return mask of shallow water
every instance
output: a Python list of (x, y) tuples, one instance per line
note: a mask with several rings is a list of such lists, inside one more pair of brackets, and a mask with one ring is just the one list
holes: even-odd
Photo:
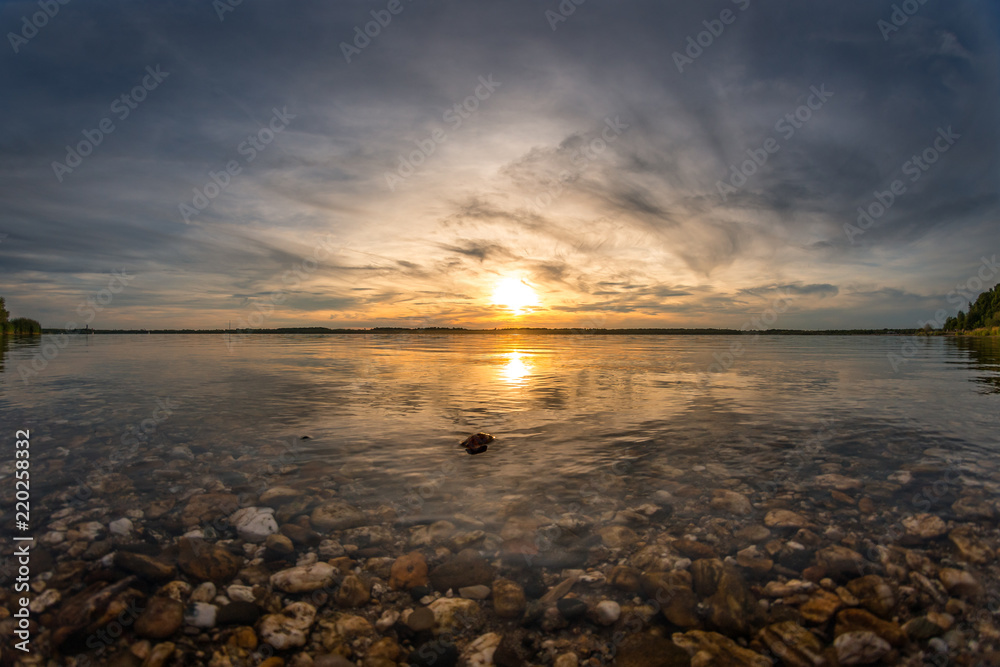
[[(810, 477), (831, 471), (878, 483), (895, 471), (916, 466), (958, 466), (974, 486), (978, 473), (993, 469), (1000, 446), (1000, 347), (995, 339), (785, 336), (375, 335), (259, 335), (230, 340), (221, 335), (73, 335), (52, 361), (25, 382), (21, 377), (47, 341), (15, 340), (6, 345), (0, 389), (0, 419), (8, 429), (31, 428), (33, 453), (59, 450), (66, 463), (35, 483), (42, 492), (81, 481), (109, 460), (148, 496), (181, 495), (206, 481), (155, 474), (178, 444), (193, 452), (192, 476), (202, 453), (214, 453), (212, 473), (237, 492), (275, 484), (339, 487), (339, 493), (363, 505), (390, 504), (413, 521), (462, 515), (487, 521), (501, 500), (527, 499), (538, 509), (558, 514), (579, 505), (639, 501), (671, 481), (706, 489), (744, 484), (766, 496), (809, 485)], [(457, 443), (476, 430), (498, 437), (483, 456), (467, 456)], [(227, 470), (217, 464), (225, 454), (244, 458)], [(734, 344), (739, 354), (723, 367)]]

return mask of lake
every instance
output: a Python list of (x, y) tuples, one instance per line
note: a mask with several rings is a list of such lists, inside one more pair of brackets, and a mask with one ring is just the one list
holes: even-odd
[[(817, 552), (833, 544), (844, 544), (873, 560), (879, 546), (898, 543), (952, 563), (954, 546), (941, 535), (918, 537), (911, 517), (928, 513), (954, 527), (962, 523), (997, 549), (993, 508), (1000, 486), (1000, 350), (997, 339), (876, 336), (693, 336), (500, 334), (226, 335), (78, 335), (57, 339), (4, 341), (0, 418), (8, 430), (31, 430), (33, 531), (65, 533), (74, 519), (106, 522), (131, 513), (136, 532), (161, 546), (192, 530), (208, 539), (236, 537), (227, 526), (197, 526), (183, 510), (193, 495), (231, 493), (246, 507), (271, 487), (292, 487), (304, 495), (279, 521), (307, 515), (317, 503), (336, 497), (396, 532), (335, 534), (348, 553), (400, 555), (414, 544), (412, 532), (442, 520), (488, 557), (547, 581), (569, 567), (606, 571), (645, 545), (694, 540), (722, 558), (755, 545), (777, 567), (762, 578), (800, 576)], [(458, 443), (479, 430), (497, 437), (485, 453), (470, 457)], [(810, 557), (788, 556), (769, 540), (796, 536)], [(622, 544), (605, 537), (607, 524), (630, 526)], [(57, 562), (72, 555), (52, 536), (45, 546)], [(763, 522), (771, 532), (753, 539), (744, 529)], [(782, 508), (799, 516), (784, 525), (772, 513)], [(672, 563), (700, 552), (685, 542)], [(159, 502), (155, 521), (140, 512)]]

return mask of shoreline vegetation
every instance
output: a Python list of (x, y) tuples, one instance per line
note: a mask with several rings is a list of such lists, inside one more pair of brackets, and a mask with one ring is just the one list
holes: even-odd
[(0, 335), (39, 335), (44, 332), (38, 322), (29, 318), (21, 317), (11, 319), (9, 311), (6, 309), (4, 297), (0, 297)]
[(995, 336), (1000, 335), (1000, 284), (987, 291), (981, 293), (975, 302), (970, 305), (968, 315), (961, 310), (953, 317), (946, 319), (943, 328), (944, 332), (960, 332), (964, 335), (981, 336)]

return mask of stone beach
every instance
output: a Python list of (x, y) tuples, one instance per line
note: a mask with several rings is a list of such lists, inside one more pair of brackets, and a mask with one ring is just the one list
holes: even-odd
[[(549, 492), (465, 497), (428, 486), (414, 503), (379, 497), (392, 480), (379, 479), (377, 469), (346, 465), (332, 471), (296, 461), (279, 446), (261, 446), (252, 456), (201, 448), (193, 460), (168, 450), (139, 452), (121, 468), (94, 469), (56, 449), (34, 460), (36, 474), (80, 482), (55, 486), (35, 499), (37, 538), (32, 561), (33, 654), (22, 657), (4, 639), (2, 664), (154, 667), (181, 665), (296, 667), (420, 665), (693, 665), (1000, 665), (1000, 569), (997, 565), (1000, 466), (988, 459), (960, 459), (940, 447), (915, 453), (885, 450), (878, 469), (830, 449), (785, 475), (766, 478), (752, 467), (700, 463), (694, 454), (680, 454), (639, 474), (628, 468), (601, 475), (555, 481)], [(11, 638), (13, 591), (3, 588), (2, 637)]]

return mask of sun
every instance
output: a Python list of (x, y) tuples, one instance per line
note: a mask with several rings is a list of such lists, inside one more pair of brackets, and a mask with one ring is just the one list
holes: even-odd
[(532, 288), (521, 280), (516, 278), (503, 278), (496, 286), (492, 298), (493, 304), (505, 307), (513, 311), (515, 315), (523, 314), (526, 310), (539, 304), (538, 296)]

